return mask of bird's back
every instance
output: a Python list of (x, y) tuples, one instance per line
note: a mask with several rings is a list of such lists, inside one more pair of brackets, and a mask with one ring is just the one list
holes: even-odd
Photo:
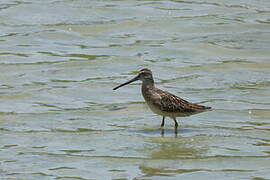
[(209, 107), (193, 103), (191, 103), (181, 98), (166, 91), (161, 90), (157, 88), (153, 87), (142, 92), (145, 99), (148, 105), (157, 108), (165, 113), (194, 113), (203, 111), (208, 109), (212, 109)]

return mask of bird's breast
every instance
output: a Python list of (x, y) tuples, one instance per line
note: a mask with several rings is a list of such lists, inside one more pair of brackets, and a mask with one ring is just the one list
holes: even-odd
[(161, 110), (161, 107), (160, 107), (156, 104), (153, 102), (157, 99), (154, 98), (159, 98), (154, 96), (156, 96), (155, 92), (152, 91), (154, 90), (148, 89), (143, 89), (142, 87), (142, 94), (144, 98), (146, 103), (153, 112), (160, 115), (164, 115), (165, 112)]

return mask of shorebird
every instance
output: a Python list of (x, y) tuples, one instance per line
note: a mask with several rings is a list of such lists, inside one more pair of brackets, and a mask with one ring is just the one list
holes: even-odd
[(161, 125), (162, 129), (165, 123), (165, 117), (169, 117), (173, 119), (175, 123), (175, 129), (177, 129), (178, 125), (176, 118), (177, 117), (189, 116), (189, 115), (197, 113), (202, 112), (208, 109), (212, 109), (209, 107), (189, 102), (177, 96), (166, 91), (164, 91), (155, 87), (154, 81), (151, 70), (145, 68), (140, 70), (137, 76), (130, 80), (112, 89), (114, 90), (138, 80), (142, 81), (141, 91), (144, 98), (147, 104), (153, 112), (157, 114), (162, 116), (162, 121)]

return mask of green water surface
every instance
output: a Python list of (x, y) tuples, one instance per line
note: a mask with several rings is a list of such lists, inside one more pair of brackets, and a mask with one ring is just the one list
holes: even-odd
[[(270, 180), (270, 0), (159, 0), (155, 1), (141, 0), (22, 0), (1, 0), (0, 5), (0, 179), (38, 180), (49, 179), (65, 180), (74, 179), (86, 180), (95, 179), (163, 179), (208, 180), (212, 179), (225, 180)], [(113, 92), (112, 88), (133, 77), (140, 68), (152, 69), (157, 87), (171, 92), (187, 100), (213, 107), (212, 111), (178, 119), (180, 126), (178, 134), (174, 134), (173, 121), (167, 118), (163, 136), (160, 130), (161, 117), (152, 113), (146, 106), (140, 92), (140, 81)]]

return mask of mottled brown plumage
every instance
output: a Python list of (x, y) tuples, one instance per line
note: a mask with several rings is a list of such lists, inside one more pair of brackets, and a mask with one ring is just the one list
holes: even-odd
[(167, 116), (171, 118), (175, 121), (175, 128), (177, 128), (178, 124), (175, 117), (186, 116), (196, 113), (202, 112), (208, 109), (212, 109), (210, 107), (199, 105), (200, 104), (191, 103), (181, 98), (166, 91), (161, 90), (155, 87), (154, 85), (154, 81), (151, 70), (145, 68), (145, 69), (140, 70), (138, 75), (134, 78), (129, 81), (118, 86), (113, 89), (114, 90), (115, 90), (121, 87), (137, 80), (141, 80), (143, 82), (142, 85), (142, 89), (141, 87), (142, 94), (146, 102), (150, 108), (153, 112), (162, 116), (163, 116), (162, 122), (161, 126), (163, 127), (165, 118)]
[(154, 105), (159, 107), (161, 111), (163, 111), (173, 113), (179, 112), (180, 113), (185, 113), (202, 111), (206, 109), (209, 109), (209, 107), (204, 106), (193, 103), (191, 103), (181, 98), (166, 91), (164, 91), (154, 87), (155, 88), (148, 88), (147, 91), (143, 92), (145, 100), (148, 101), (152, 101), (152, 102)]

